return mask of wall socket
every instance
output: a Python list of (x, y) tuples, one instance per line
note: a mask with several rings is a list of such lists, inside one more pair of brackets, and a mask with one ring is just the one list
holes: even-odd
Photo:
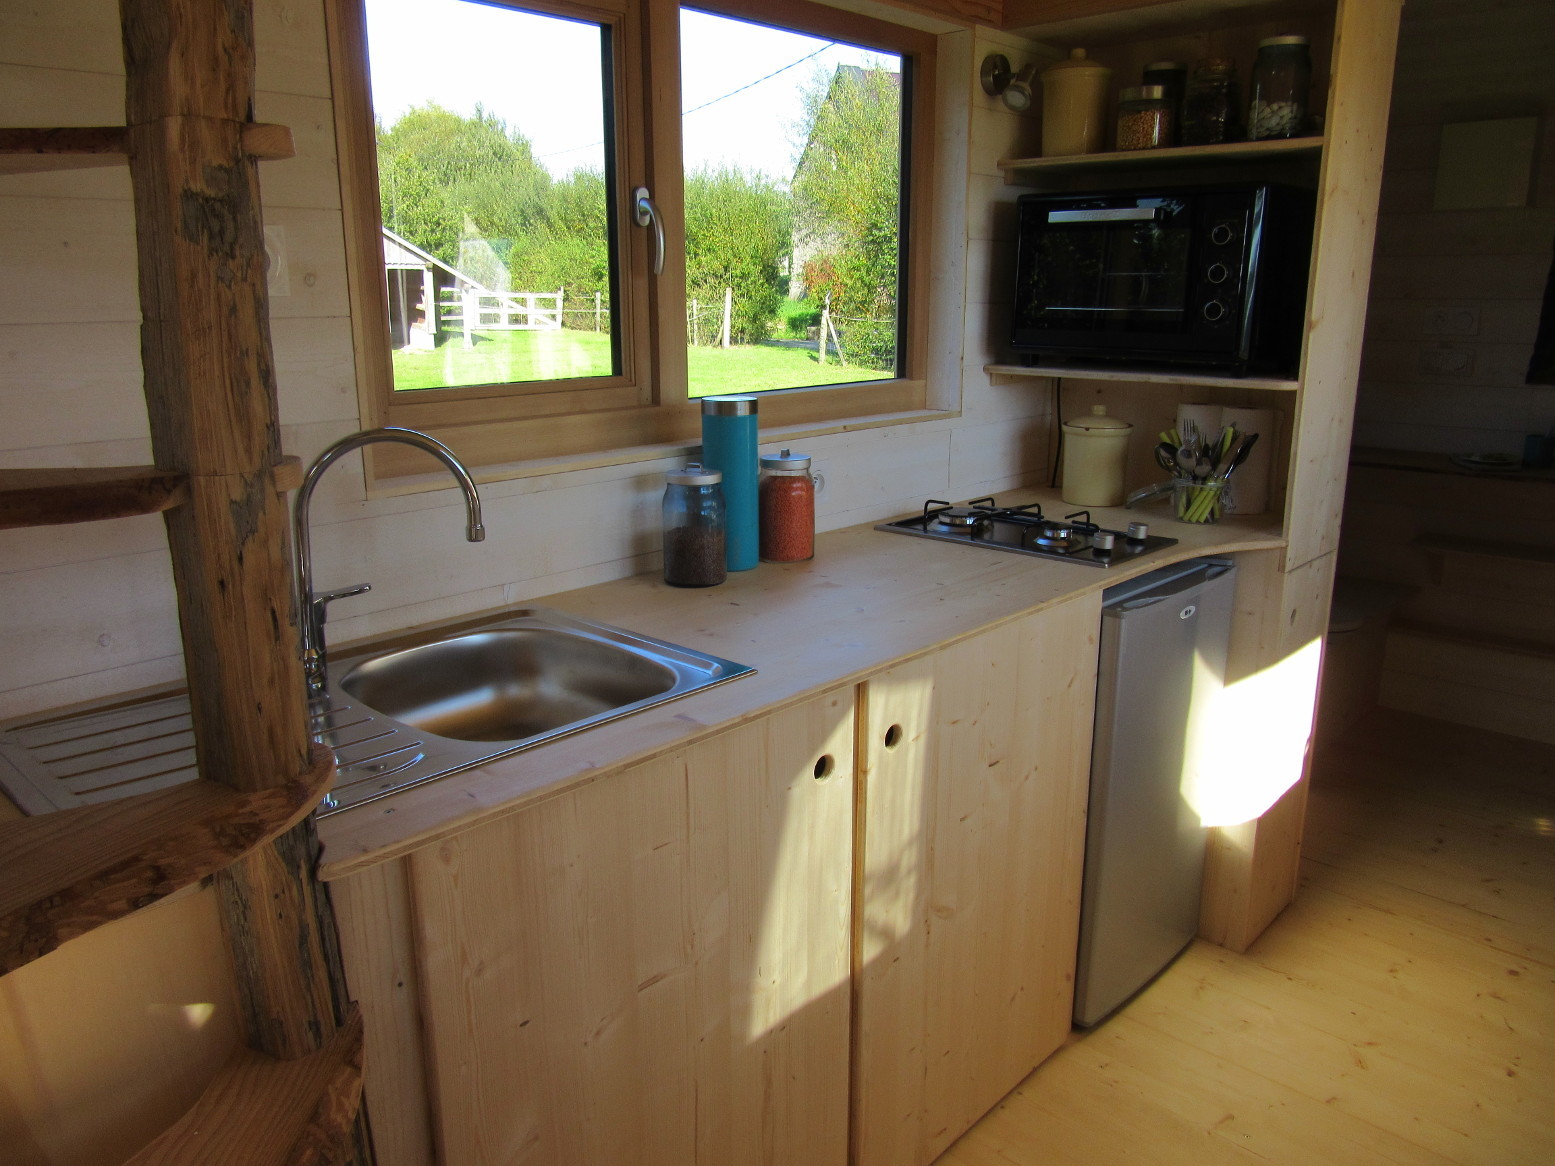
[(1425, 317), (1422, 332), (1428, 335), (1452, 335), (1461, 336), (1478, 335), (1480, 328), (1480, 312), (1478, 306), (1460, 305), (1451, 305), (1430, 310)]
[(1471, 375), (1475, 364), (1475, 350), (1471, 348), (1441, 346), (1422, 348), (1419, 353), (1418, 368), (1421, 374), (1444, 377), (1465, 377)]

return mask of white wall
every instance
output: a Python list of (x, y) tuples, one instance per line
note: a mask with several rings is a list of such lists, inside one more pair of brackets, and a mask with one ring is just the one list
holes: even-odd
[[(1403, 10), (1355, 430), (1355, 444), (1451, 453), (1494, 451), (1521, 453), (1523, 434), (1547, 431), (1555, 420), (1555, 387), (1524, 385), (1555, 233), (1555, 9), (1547, 0), (1503, 0), (1493, 5), (1471, 5), (1458, 0), (1410, 0)], [(1492, 210), (1432, 210), (1442, 123), (1520, 116), (1542, 113), (1533, 190), (1527, 207)]]
[[(946, 37), (941, 62), (945, 180), (940, 188), (934, 273), (937, 319), (951, 322), (934, 343), (932, 378), (939, 389), (961, 380), (962, 415), (954, 419), (831, 435), (802, 443), (826, 477), (818, 521), (826, 530), (905, 513), (927, 496), (962, 499), (1045, 477), (1049, 406), (1043, 383), (990, 387), (980, 367), (998, 354), (989, 338), (1002, 307), (996, 286), (1013, 217), (989, 208), (1010, 201), (995, 161), (1034, 144), (1027, 123), (984, 96), (974, 80), (985, 33)], [(354, 456), (324, 478), (314, 503), (316, 580), (323, 587), (370, 580), (372, 593), (336, 605), (330, 630), (337, 643), (655, 569), (662, 474), (677, 458), (507, 481), (484, 487), (488, 539), (465, 544), (458, 496), (450, 489), (369, 501)], [(0, 192), (0, 466), (145, 464), (151, 455), (140, 385), (133, 217), (127, 173), (121, 168), (6, 177)], [(177, 681), (182, 674), (174, 596), (161, 521), (155, 517), (0, 533), (0, 719)], [(260, 167), (266, 224), (284, 231), (287, 272), (271, 304), (284, 451), (310, 459), (330, 441), (358, 427), (326, 46), (320, 0), (258, 0), (259, 120), (288, 123), (296, 135), (298, 157)], [(10, 125), (111, 124), (123, 120), (122, 61), (114, 0), (66, 0), (50, 5), (0, 0), (0, 101)]]

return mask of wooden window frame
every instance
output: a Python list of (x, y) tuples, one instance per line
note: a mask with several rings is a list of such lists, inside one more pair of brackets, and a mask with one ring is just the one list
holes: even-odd
[[(394, 398), (378, 204), (378, 182), (363, 0), (328, 0), (327, 15), (358, 394), (364, 426), (401, 425), (432, 433), (490, 479), (569, 464), (609, 464), (696, 442), (701, 406), (687, 395), (678, 4), (667, 0), (603, 0), (593, 5), (514, 0), (523, 9), (597, 21), (612, 27), (616, 95), (616, 190), (622, 275), (616, 309), (622, 321), (621, 376), (458, 388)], [(761, 394), (762, 428), (833, 428), (924, 413), (930, 408), (927, 381), (936, 91), (934, 34), (803, 0), (788, 0), (778, 15), (759, 0), (714, 0), (688, 5), (699, 10), (869, 46), (910, 59), (904, 247), (905, 350), (898, 355), (905, 375), (887, 380), (766, 391)], [(647, 233), (633, 226), (626, 202), (637, 185), (649, 187), (665, 222), (664, 274), (650, 276)], [(410, 452), (382, 445), (373, 447), (369, 473), (378, 482), (425, 470)]]

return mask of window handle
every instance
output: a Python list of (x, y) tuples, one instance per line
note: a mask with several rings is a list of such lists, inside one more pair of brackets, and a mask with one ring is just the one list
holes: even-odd
[(633, 192), (634, 215), (636, 224), (643, 227), (653, 225), (655, 233), (655, 246), (653, 268), (653, 274), (657, 276), (662, 275), (665, 255), (665, 240), (662, 220), (650, 196), (648, 188), (639, 186)]

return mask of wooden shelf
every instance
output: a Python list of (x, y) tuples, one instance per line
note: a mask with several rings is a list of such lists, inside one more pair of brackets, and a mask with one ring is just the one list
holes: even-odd
[(1130, 151), (1119, 151), (1072, 156), (1007, 159), (998, 163), (1008, 182), (1023, 182), (1038, 174), (1110, 174), (1118, 172), (1205, 166), (1301, 158), (1310, 155), (1314, 162), (1321, 154), (1325, 138), (1319, 136), (1298, 138)]
[[(0, 128), (0, 174), (30, 173), (122, 165), (128, 161), (130, 130), (124, 126), (86, 127)], [(296, 155), (290, 127), (269, 123), (248, 123), (241, 129), (244, 151), (259, 161), (286, 159)]]
[(1086, 368), (1005, 364), (990, 364), (982, 367), (997, 384), (1020, 378), (1052, 378), (1189, 385), (1194, 386), (1295, 392), (1299, 387), (1299, 381), (1269, 378), (1216, 376), (1191, 372), (1164, 372), (1159, 369), (1099, 368)]
[(156, 513), (178, 506), (188, 498), (185, 475), (148, 466), (57, 469), (0, 469), (0, 529), (73, 523)]
[(125, 1164), (135, 1166), (323, 1166), (345, 1161), (351, 1152), (353, 1124), (361, 1101), (363, 1074), (363, 1021), (355, 1005), (329, 1045), (310, 1056), (286, 1062), (244, 1049), (233, 1055), (195, 1104), (183, 1117)]
[(0, 968), (0, 974), (9, 973), (75, 937), (121, 917), (219, 871), (295, 825), (318, 804), (335, 779), (335, 762), (329, 749), (314, 744), (310, 771), (278, 787), (244, 794), (205, 779), (111, 803), (55, 812), (0, 824)]
[[(158, 513), (182, 504), (188, 498), (185, 475), (148, 466), (127, 467), (0, 469), (0, 529), (66, 524)], [(302, 471), (299, 457), (286, 455), (275, 467), (276, 488), (283, 493), (301, 485)]]

